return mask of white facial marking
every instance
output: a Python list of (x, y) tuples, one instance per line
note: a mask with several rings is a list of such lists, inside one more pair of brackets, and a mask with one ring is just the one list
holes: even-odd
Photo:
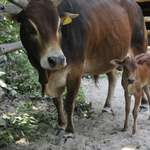
[(60, 35), (59, 31), (61, 20), (60, 18), (59, 18), (57, 30), (56, 37), (57, 35), (57, 39), (59, 39), (59, 35)]
[(38, 34), (34, 36), (40, 35), (39, 34), (39, 32), (35, 23), (30, 19), (28, 19), (29, 21), (32, 25), (36, 31), (37, 33)]

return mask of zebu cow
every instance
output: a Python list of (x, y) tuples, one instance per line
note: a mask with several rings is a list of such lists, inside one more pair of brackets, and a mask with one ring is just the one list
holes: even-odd
[[(147, 36), (142, 13), (139, 7), (134, 0), (65, 0), (62, 2), (47, 0), (31, 0), (29, 3), (23, 0), (8, 0), (17, 5), (23, 9), (19, 14), (11, 14), (10, 17), (15, 20), (21, 23), (20, 35), (23, 45), (27, 51), (28, 57), (31, 63), (39, 72), (39, 81), (42, 85), (42, 93), (43, 97), (47, 93), (52, 97), (58, 112), (58, 120), (59, 130), (65, 130), (65, 132), (61, 142), (68, 143), (74, 136), (73, 115), (75, 98), (79, 89), (82, 74), (85, 73), (93, 75), (96, 77), (100, 74), (105, 73), (107, 74), (109, 82), (109, 87), (108, 94), (104, 108), (108, 110), (111, 109), (111, 101), (112, 101), (117, 80), (117, 74), (116, 67), (108, 63), (113, 59), (124, 59), (128, 53), (133, 56), (141, 53), (145, 53), (147, 49)], [(64, 104), (64, 108), (67, 114), (67, 121), (64, 114), (62, 94), (66, 86), (67, 88), (67, 95)]]

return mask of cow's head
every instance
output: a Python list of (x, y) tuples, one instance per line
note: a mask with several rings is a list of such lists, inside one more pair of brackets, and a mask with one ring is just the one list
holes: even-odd
[(61, 48), (61, 28), (63, 24), (63, 23), (67, 18), (72, 19), (70, 18), (75, 18), (79, 15), (77, 14), (73, 14), (65, 12), (63, 12), (59, 13), (57, 9), (58, 4), (64, 0), (32, 0), (28, 2), (29, 1), (23, 0), (8, 0), (23, 9), (19, 14), (10, 14), (9, 16), (11, 19), (21, 23), (21, 28), (20, 33), (22, 42), (28, 53), (29, 53), (33, 56), (39, 61), (42, 68), (52, 70), (57, 70), (61, 68), (66, 66), (66, 57), (65, 57)]

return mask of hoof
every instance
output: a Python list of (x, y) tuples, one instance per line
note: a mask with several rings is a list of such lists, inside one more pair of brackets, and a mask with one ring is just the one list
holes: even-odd
[(120, 131), (122, 132), (126, 132), (127, 130), (127, 128), (124, 128)]
[(132, 134), (132, 138), (133, 138), (137, 137), (137, 133), (133, 133), (135, 134)]
[(106, 107), (108, 108), (103, 108), (102, 113), (107, 113), (112, 115), (115, 116), (114, 112), (113, 112), (112, 108), (110, 108)]
[(141, 105), (139, 108), (139, 112), (144, 112), (148, 110), (148, 105), (143, 105), (145, 106)]
[(74, 137), (70, 136), (64, 136), (60, 141), (58, 145), (60, 146), (64, 146), (69, 145), (73, 143), (74, 143)]
[(62, 128), (59, 127), (54, 133), (55, 136), (63, 136), (65, 132), (65, 130), (66, 129)]
[(103, 112), (99, 114), (97, 118), (98, 120), (100, 119), (104, 120), (102, 119), (113, 119), (115, 116), (112, 110), (110, 111), (106, 111), (108, 110), (104, 109), (101, 111)]

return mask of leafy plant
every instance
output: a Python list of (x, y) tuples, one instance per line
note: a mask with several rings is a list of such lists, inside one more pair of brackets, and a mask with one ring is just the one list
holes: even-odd
[[(11, 118), (10, 119), (8, 114), (7, 114), (2, 117), (0, 117), (0, 146), (10, 146), (14, 145), (15, 141), (20, 139), (22, 138), (26, 138), (26, 140), (33, 141), (40, 137), (42, 131), (40, 127), (37, 125), (41, 122), (43, 122), (50, 125), (53, 129), (56, 129), (57, 123), (57, 117), (50, 114), (33, 113), (30, 115), (19, 115), (15, 117)], [(50, 137), (51, 137), (51, 141), (53, 136), (50, 133), (47, 138), (45, 136), (46, 140), (50, 141)]]

